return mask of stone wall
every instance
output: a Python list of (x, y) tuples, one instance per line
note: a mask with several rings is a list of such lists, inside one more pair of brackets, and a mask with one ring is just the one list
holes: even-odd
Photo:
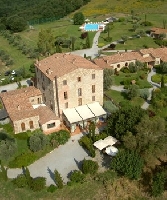
[[(82, 97), (82, 105), (94, 102), (95, 101), (99, 102), (102, 106), (103, 104), (103, 70), (87, 69), (80, 68), (75, 70), (70, 73), (66, 74), (63, 76), (58, 78), (57, 82), (58, 92), (59, 99), (60, 113), (62, 113), (62, 110), (66, 108), (65, 104), (68, 103), (68, 108), (72, 108), (78, 106), (78, 99)], [(81, 88), (82, 92), (82, 96), (78, 96), (78, 89)], [(67, 92), (68, 98), (64, 100), (64, 92)], [(92, 91), (92, 85), (95, 85), (95, 91), (93, 94)], [(63, 85), (63, 80), (67, 80), (67, 85)], [(95, 78), (93, 80), (92, 78), (92, 74), (95, 74)], [(78, 77), (80, 77), (81, 81), (78, 81)], [(92, 100), (93, 95), (95, 98), (95, 100)]]
[[(128, 67), (129, 63), (134, 63), (135, 65), (136, 61), (137, 60), (129, 60), (131, 61), (126, 61), (113, 64), (111, 66), (112, 69), (117, 69), (118, 72), (121, 68), (122, 68), (126, 66)], [(119, 64), (119, 68), (118, 66)]]
[[(32, 131), (36, 129), (37, 129), (41, 128), (39, 126), (39, 116), (36, 116), (32, 117), (24, 119), (17, 121), (13, 121), (13, 125), (15, 133), (15, 134), (29, 130), (33, 130)], [(32, 121), (33, 121), (33, 127), (34, 128), (30, 129), (30, 125), (29, 122)], [(24, 123), (25, 125), (25, 130), (22, 130), (22, 125), (20, 124)]]

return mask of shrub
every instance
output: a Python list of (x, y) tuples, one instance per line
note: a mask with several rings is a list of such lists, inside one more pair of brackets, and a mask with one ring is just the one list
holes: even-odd
[(117, 176), (116, 172), (109, 170), (106, 171), (101, 173), (98, 173), (95, 179), (96, 180), (102, 182), (102, 183), (110, 181), (111, 182), (113, 182), (117, 177)]
[(103, 132), (98, 133), (100, 134), (95, 135), (95, 141), (99, 141), (98, 140), (106, 138), (108, 135), (107, 133), (103, 131)]
[(128, 67), (123, 67), (119, 70), (122, 71), (124, 73), (129, 73), (129, 71)]
[(159, 196), (164, 192), (165, 188), (164, 186), (166, 181), (166, 177), (165, 179), (166, 176), (164, 172), (158, 172), (154, 175), (153, 179), (152, 188), (152, 195), (156, 197)]
[(57, 187), (55, 185), (51, 184), (47, 189), (47, 192), (51, 192), (52, 193), (56, 191)]
[(55, 140), (59, 143), (58, 144), (62, 145), (66, 143), (70, 137), (70, 133), (67, 131), (65, 130), (61, 130), (57, 132), (51, 134), (50, 139), (51, 137), (50, 141)]
[(85, 32), (81, 34), (81, 39), (85, 39), (88, 35), (88, 32)]
[(24, 133), (19, 133), (14, 135), (14, 137), (20, 140), (26, 140), (30, 137), (29, 136), (27, 132), (22, 132)]
[(27, 180), (24, 174), (21, 174), (16, 177), (18, 178), (13, 179), (12, 183), (13, 182), (16, 186), (17, 185), (18, 188), (23, 188), (27, 186), (28, 185)]
[(45, 188), (46, 184), (46, 178), (42, 177), (37, 177), (33, 179), (32, 180), (30, 188), (35, 192), (35, 191), (39, 191)]
[(30, 152), (26, 152), (28, 153), (17, 156), (14, 160), (9, 162), (9, 167), (12, 168), (21, 168), (23, 166), (27, 166), (32, 163), (37, 159), (37, 157), (34, 153)]
[(36, 152), (45, 148), (45, 147), (49, 142), (49, 140), (47, 136), (42, 133), (38, 132), (35, 132), (34, 135), (31, 136), (29, 140), (30, 149), (34, 152)]
[(99, 167), (97, 162), (90, 160), (85, 160), (84, 158), (82, 165), (82, 172), (85, 174), (95, 174), (97, 172), (98, 168)]
[(146, 89), (139, 89), (139, 96), (144, 99), (146, 100), (149, 96), (149, 90), (145, 88)]
[(57, 187), (61, 189), (63, 188), (63, 181), (61, 176), (59, 172), (55, 169), (54, 174), (55, 179)]
[(71, 175), (70, 178), (71, 182), (76, 183), (82, 183), (84, 179), (85, 175), (80, 172), (82, 171), (74, 170)]
[(113, 43), (109, 45), (108, 48), (115, 49), (116, 45), (116, 44)]
[(118, 110), (118, 106), (117, 108), (111, 101), (105, 101), (104, 104), (104, 109), (108, 112), (112, 113), (117, 111)]
[(91, 138), (90, 138), (86, 135), (84, 136), (79, 140), (79, 144), (83, 147), (87, 149), (92, 157), (95, 157), (95, 151), (93, 146), (93, 142), (92, 142)]

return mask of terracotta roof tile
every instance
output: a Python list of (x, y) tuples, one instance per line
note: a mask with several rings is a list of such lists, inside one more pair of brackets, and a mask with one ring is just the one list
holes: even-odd
[(39, 106), (39, 107), (35, 109), (38, 113), (39, 115), (39, 123), (42, 125), (51, 120), (57, 120), (59, 119), (55, 114), (49, 107), (45, 106)]
[(38, 115), (36, 111), (35, 112), (29, 100), (30, 97), (41, 95), (41, 94), (40, 90), (32, 86), (30, 87), (24, 88), (7, 92), (5, 93), (1, 93), (0, 96), (2, 100), (6, 110), (10, 117), (12, 121), (19, 120), (33, 116), (34, 116)]
[(59, 77), (63, 76), (63, 75), (71, 72), (76, 69), (80, 68), (89, 69), (95, 69), (100, 70), (101, 68), (92, 62), (80, 56), (71, 54), (56, 53), (51, 56), (44, 59), (40, 61), (36, 62), (36, 67), (40, 70), (51, 80), (53, 80), (56, 76)]

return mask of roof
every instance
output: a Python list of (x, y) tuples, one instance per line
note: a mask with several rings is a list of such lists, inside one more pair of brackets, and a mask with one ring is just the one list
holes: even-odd
[(75, 70), (79, 68), (90, 69), (101, 70), (101, 68), (97, 65), (90, 61), (80, 56), (72, 54), (57, 53), (40, 61), (37, 61), (35, 65), (40, 70), (51, 80), (52, 80), (56, 77), (60, 77)]
[(82, 106), (75, 107), (76, 110), (79, 114), (83, 120), (94, 118), (95, 118), (95, 116), (91, 110), (92, 109), (88, 109), (90, 108), (86, 105), (82, 105)]
[(96, 116), (98, 117), (102, 115), (106, 114), (106, 113), (98, 102), (93, 102), (95, 103), (79, 106), (77, 107), (64, 109), (63, 112), (66, 117), (71, 124), (73, 123), (82, 121), (88, 119), (95, 118)]
[(0, 109), (0, 120), (1, 120), (8, 117), (8, 114), (6, 110), (4, 109)]
[(167, 33), (167, 29), (159, 28), (155, 28), (155, 27), (150, 30), (153, 32), (155, 33), (153, 34), (160, 34)]
[(92, 111), (94, 115), (98, 117), (104, 115), (106, 115), (106, 113), (104, 109), (102, 108), (98, 102), (93, 102), (95, 103), (87, 104), (87, 105), (91, 111)]
[(38, 110), (37, 111), (39, 115), (39, 123), (42, 125), (49, 121), (54, 120), (59, 120), (59, 119), (55, 114), (49, 107), (45, 106), (40, 106), (34, 110)]
[[(116, 64), (122, 62), (137, 60), (141, 62), (150, 62), (155, 61), (155, 58), (160, 58), (162, 61), (167, 62), (167, 48), (165, 47), (163, 48), (159, 48), (153, 49), (155, 48), (142, 49), (138, 51), (134, 52), (117, 53), (113, 55), (109, 56), (105, 56), (101, 58), (94, 59), (94, 63), (102, 68), (111, 68), (112, 64)], [(145, 55), (148, 54), (148, 56)]]
[(36, 88), (32, 86), (29, 87), (20, 89), (6, 92), (7, 93), (1, 93), (0, 96), (4, 105), (4, 106), (12, 121), (15, 121), (30, 117), (37, 116), (38, 114), (36, 110), (34, 110), (29, 100), (30, 96), (31, 97), (42, 95), (39, 89)]
[(100, 150), (101, 150), (107, 147), (107, 146), (111, 146), (117, 142), (117, 141), (114, 137), (110, 136), (107, 137), (103, 140), (101, 139), (95, 142), (93, 145)]
[(63, 111), (63, 112), (66, 117), (71, 124), (73, 123), (82, 121), (82, 119), (78, 112), (77, 112), (75, 108), (68, 108), (64, 110)]

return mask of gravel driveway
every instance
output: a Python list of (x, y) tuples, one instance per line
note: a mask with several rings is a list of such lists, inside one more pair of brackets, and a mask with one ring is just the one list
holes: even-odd
[[(54, 184), (53, 177), (54, 170), (57, 169), (58, 171), (61, 175), (64, 181), (66, 184), (68, 180), (68, 176), (72, 170), (78, 170), (78, 163), (84, 159), (85, 158), (89, 158), (88, 154), (87, 154), (83, 148), (79, 145), (78, 140), (83, 134), (81, 133), (71, 137), (68, 142), (64, 145), (60, 145), (59, 147), (48, 154), (44, 157), (38, 160), (29, 166), (28, 167), (30, 171), (30, 173), (32, 177), (36, 177), (40, 176), (42, 177), (46, 177), (46, 185)], [(17, 177), (18, 174), (22, 173), (22, 169), (8, 169), (8, 176), (9, 178), (13, 178)]]

